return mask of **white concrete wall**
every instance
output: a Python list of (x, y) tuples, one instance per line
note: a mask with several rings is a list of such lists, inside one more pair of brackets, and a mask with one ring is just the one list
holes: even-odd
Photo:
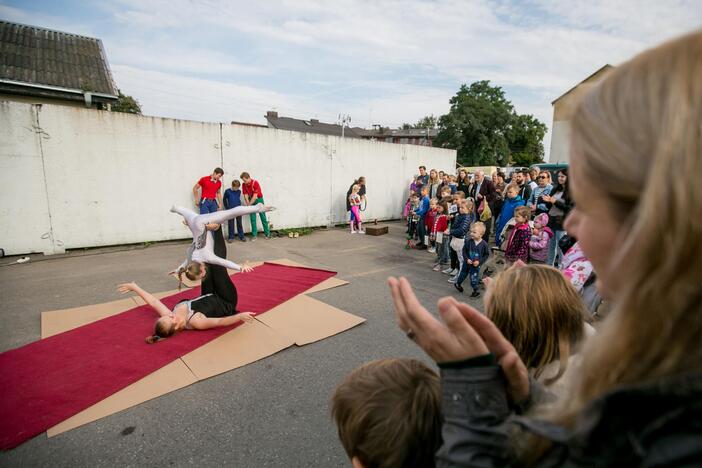
[(549, 159), (549, 163), (565, 163), (569, 162), (570, 141), (570, 134), (571, 132), (569, 120), (553, 121), (551, 144)]
[(225, 169), (224, 188), (245, 169), (260, 181), (266, 202), (280, 208), (269, 216), (274, 228), (318, 226), (342, 222), (345, 218), (345, 193), (353, 179), (361, 175), (367, 177), (368, 199), (367, 218), (389, 219), (399, 217), (409, 181), (420, 164), (446, 170), (455, 167), (456, 151), (407, 145), (401, 145), (245, 126), (175, 120), (49, 105), (37, 106), (22, 103), (0, 102), (0, 246), (8, 254), (37, 252), (56, 253), (66, 249), (184, 238), (190, 233), (168, 209), (173, 203), (193, 208), (191, 188), (198, 179), (219, 165)]

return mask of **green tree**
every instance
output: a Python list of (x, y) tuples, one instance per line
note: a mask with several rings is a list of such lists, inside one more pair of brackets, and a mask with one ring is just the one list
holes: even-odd
[(139, 103), (136, 99), (129, 95), (125, 95), (118, 89), (118, 100), (111, 105), (111, 110), (115, 112), (120, 112), (136, 114), (141, 114), (142, 112), (141, 107)]
[(543, 162), (544, 151), (543, 140), (547, 130), (547, 126), (531, 115), (521, 115), (514, 113), (511, 124), (507, 134), (508, 143), (511, 155), (509, 163), (518, 166), (530, 166), (530, 165)]
[(456, 149), (458, 163), (466, 166), (505, 165), (508, 161), (509, 147), (506, 134), (509, 129), (514, 111), (511, 102), (506, 99), (503, 90), (499, 87), (490, 86), (489, 81), (473, 82), (470, 86), (463, 84), (456, 95), (449, 100), (451, 107), (449, 113), (439, 118), (438, 127), (439, 131), (433, 146), (438, 146)]
[(431, 114), (424, 117), (417, 122), (413, 127), (419, 129), (432, 129), (437, 128), (438, 118)]

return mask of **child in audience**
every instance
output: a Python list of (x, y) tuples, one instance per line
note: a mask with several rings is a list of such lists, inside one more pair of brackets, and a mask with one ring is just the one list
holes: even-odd
[[(241, 184), (239, 180), (234, 179), (231, 184), (231, 188), (229, 188), (224, 192), (223, 199), (223, 203), (226, 210), (241, 206), (241, 192), (240, 188)], [(246, 240), (244, 234), (242, 223), (242, 216), (237, 216), (236, 218), (228, 220), (228, 238), (227, 240), (230, 244), (234, 239), (236, 233), (240, 241), (245, 242)], [(235, 224), (236, 226), (236, 232), (235, 229)]]
[(451, 239), (450, 246), (457, 256), (458, 263), (457, 267), (451, 273), (453, 276), (447, 281), (450, 283), (455, 283), (457, 277), (462, 267), (463, 260), (462, 255), (462, 251), (466, 235), (469, 229), (470, 223), (469, 213), (472, 213), (471, 208), (465, 199), (459, 202), (459, 214), (455, 219), (452, 227), (450, 230)]
[(429, 204), (429, 210), (425, 217), (425, 225), (426, 231), (428, 238), (428, 242), (427, 246), (430, 253), (435, 253), (435, 240), (431, 236), (431, 231), (433, 227), (434, 221), (436, 214), (436, 208), (439, 201), (435, 198), (431, 198)]
[(577, 354), (586, 338), (594, 334), (594, 329), (585, 322), (587, 313), (579, 295), (559, 271), (543, 265), (527, 265), (519, 267), (515, 265), (500, 274), (488, 284), (485, 300), (485, 313), (514, 347), (532, 377), (558, 397), (566, 394), (570, 377), (577, 367)]
[(454, 284), (455, 288), (463, 293), (462, 283), (468, 275), (469, 276), (471, 286), (473, 290), (471, 297), (479, 297), (480, 275), (480, 268), (487, 260), (490, 254), (490, 250), (487, 243), (482, 237), (485, 233), (486, 228), (484, 222), (475, 222), (470, 228), (470, 239), (466, 239), (462, 252), (463, 262), (462, 268)]
[(520, 206), (515, 209), (514, 214), (516, 223), (510, 234), (505, 251), (505, 258), (509, 265), (521, 259), (525, 264), (529, 257), (529, 241), (531, 237), (531, 229), (529, 224), (530, 210), (527, 206)]
[(519, 184), (511, 183), (506, 187), (506, 198), (502, 207), (499, 218), (497, 220), (495, 235), (495, 242), (497, 247), (500, 247), (501, 243), (501, 235), (503, 230), (506, 225), (514, 215), (514, 212), (517, 207), (526, 205), (524, 201), (519, 194), (520, 190)]
[(434, 468), (434, 454), (441, 444), (441, 389), (438, 375), (421, 361), (413, 359), (381, 359), (364, 364), (347, 375), (335, 389), (331, 399), (331, 413), (337, 427), (339, 438), (354, 468), (409, 467)]
[(446, 214), (448, 207), (442, 203), (438, 203), (436, 209), (436, 214), (432, 230), (432, 234), (435, 241), (437, 257), (436, 258), (436, 262), (433, 268), (433, 271), (440, 271), (442, 267), (448, 263), (448, 257), (449, 255), (447, 250), (448, 246), (448, 218)]
[(417, 226), (417, 230), (418, 240), (416, 248), (421, 250), (426, 249), (425, 240), (426, 235), (425, 216), (429, 210), (429, 206), (428, 187), (425, 186), (421, 188), (421, 194), (420, 201), (414, 212), (418, 217)]
[(547, 213), (540, 213), (534, 219), (534, 225), (529, 243), (529, 262), (545, 264), (548, 256), (548, 247), (550, 239), (554, 235), (550, 228), (547, 227), (549, 220)]
[(349, 200), (351, 208), (352, 218), (353, 218), (350, 222), (350, 234), (356, 233), (365, 234), (365, 232), (362, 227), (362, 220), (360, 212), (360, 206), (362, 202), (360, 195), (359, 196), (360, 185), (354, 184), (352, 187), (352, 191), (349, 196)]

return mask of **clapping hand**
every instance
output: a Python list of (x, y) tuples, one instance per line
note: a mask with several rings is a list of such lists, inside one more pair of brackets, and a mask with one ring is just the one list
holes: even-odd
[(458, 361), (493, 353), (502, 369), (507, 381), (508, 392), (514, 403), (521, 403), (529, 397), (529, 381), (526, 367), (519, 357), (515, 349), (491, 321), (477, 310), (467, 304), (461, 303), (450, 297), (441, 299), (437, 304), (443, 323), (434, 318), (418, 301), (407, 279), (390, 277), (388, 281), (394, 302), (396, 319), (399, 327), (438, 363)]

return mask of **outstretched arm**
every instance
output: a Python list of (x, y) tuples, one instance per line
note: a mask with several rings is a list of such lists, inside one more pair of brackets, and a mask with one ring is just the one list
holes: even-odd
[(252, 314), (248, 312), (243, 312), (231, 316), (216, 318), (208, 318), (201, 314), (194, 315), (189, 324), (195, 329), (201, 330), (229, 326), (241, 321), (247, 322), (251, 322), (254, 320)]
[(118, 285), (118, 291), (124, 294), (130, 291), (132, 291), (136, 293), (150, 306), (161, 316), (169, 315), (172, 311), (152, 295), (141, 288), (135, 282), (131, 282)]
[(222, 266), (226, 268), (244, 272), (250, 271), (253, 269), (246, 263), (243, 265), (239, 265), (232, 261), (227, 259), (224, 259), (215, 255), (208, 255), (204, 262), (208, 263)]

